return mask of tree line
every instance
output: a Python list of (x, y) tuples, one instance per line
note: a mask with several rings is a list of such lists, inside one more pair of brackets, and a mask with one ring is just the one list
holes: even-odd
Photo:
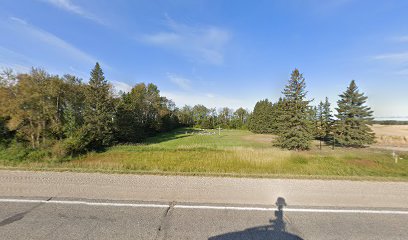
[(365, 105), (367, 97), (360, 93), (354, 81), (352, 81), (345, 92), (341, 94), (338, 103), (337, 114), (333, 115), (327, 98), (314, 107), (306, 97), (306, 84), (303, 76), (296, 68), (292, 73), (288, 83), (283, 90), (283, 95), (277, 102), (273, 103), (267, 99), (257, 102), (252, 113), (243, 108), (233, 109), (225, 107), (220, 109), (208, 108), (203, 105), (187, 106), (177, 108), (174, 102), (161, 95), (157, 86), (151, 83), (147, 84), (143, 83), (136, 84), (129, 92), (116, 94), (106, 78), (100, 66), (97, 62), (91, 72), (89, 81), (85, 83), (74, 75), (52, 75), (41, 69), (32, 69), (30, 73), (16, 75), (10, 70), (5, 70), (0, 76), (0, 148), (15, 144), (22, 144), (25, 148), (46, 150), (44, 154), (60, 157), (102, 149), (118, 143), (129, 143), (142, 142), (145, 138), (180, 127), (219, 128), (248, 129), (255, 133), (272, 133), (278, 136), (276, 144), (283, 148), (299, 150), (309, 149), (313, 139), (345, 146), (360, 147), (374, 142), (374, 136), (369, 127), (372, 120), (372, 111)]
[(408, 121), (400, 120), (375, 120), (374, 119), (373, 124), (388, 125), (408, 125)]
[(276, 144), (283, 148), (294, 150), (308, 150), (311, 146), (312, 140), (316, 139), (322, 141), (332, 144), (349, 147), (362, 147), (373, 143), (375, 136), (369, 126), (373, 120), (373, 112), (366, 104), (367, 98), (364, 94), (359, 92), (358, 87), (353, 79), (345, 91), (339, 95), (340, 99), (338, 100), (336, 109), (337, 113), (333, 115), (328, 98), (326, 97), (324, 102), (320, 102), (317, 106), (312, 106), (311, 101), (306, 98), (307, 93), (305, 79), (297, 68), (292, 73), (287, 85), (282, 92), (283, 96), (277, 102), (273, 103), (267, 99), (263, 100), (257, 102), (251, 116), (249, 128), (253, 133), (272, 133), (278, 136)]
[(208, 129), (212, 129), (220, 127), (230, 129), (246, 129), (250, 118), (250, 114), (249, 111), (241, 107), (234, 111), (233, 109), (226, 107), (222, 108), (218, 110), (218, 112), (216, 108), (208, 108), (203, 105), (199, 104), (192, 107), (187, 105), (178, 110), (178, 115), (180, 123), (182, 126), (196, 127)]
[(12, 70), (5, 70), (0, 75), (0, 148), (15, 144), (19, 144), (26, 148), (37, 150), (44, 150), (49, 154), (58, 157), (82, 153), (92, 150), (99, 150), (118, 143), (130, 143), (141, 142), (146, 138), (161, 132), (169, 131), (182, 126), (206, 128), (234, 128), (245, 129), (249, 118), (249, 112), (241, 107), (235, 111), (229, 108), (223, 108), (218, 111), (214, 108), (208, 108), (202, 105), (190, 106), (185, 106), (179, 109), (172, 101), (161, 95), (157, 86), (151, 83), (147, 84), (141, 83), (137, 84), (127, 93), (115, 93), (112, 86), (105, 78), (101, 66), (97, 63), (91, 72), (89, 82), (85, 83), (77, 77), (72, 75), (52, 75), (41, 69), (33, 69), (28, 73), (15, 75)]

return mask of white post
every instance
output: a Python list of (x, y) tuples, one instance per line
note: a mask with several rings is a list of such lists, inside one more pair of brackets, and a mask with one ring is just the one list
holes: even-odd
[(219, 131), (219, 137), (220, 135), (220, 128), (221, 130), (220, 125), (218, 129)]
[(392, 155), (394, 158), (396, 165), (398, 162), (398, 156), (395, 152), (394, 150), (392, 153)]

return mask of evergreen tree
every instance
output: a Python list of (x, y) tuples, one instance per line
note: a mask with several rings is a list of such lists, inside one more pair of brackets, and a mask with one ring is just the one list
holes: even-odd
[(372, 116), (373, 112), (370, 108), (366, 106), (366, 102), (367, 98), (364, 94), (359, 92), (354, 80), (352, 80), (346, 91), (340, 95), (340, 100), (337, 102), (338, 104), (336, 117), (337, 119), (335, 139), (337, 143), (344, 146), (361, 147), (367, 144), (373, 144), (375, 136), (369, 126), (374, 118)]
[(280, 117), (282, 116), (285, 109), (286, 103), (285, 99), (281, 97), (280, 97), (278, 101), (272, 105), (272, 112), (273, 132), (271, 133), (278, 134), (282, 128), (283, 130), (284, 128), (284, 124), (280, 121)]
[(333, 121), (333, 117), (332, 112), (330, 107), (331, 105), (327, 97), (326, 96), (324, 104), (322, 101), (321, 104), (321, 114), (320, 118), (322, 131), (324, 135), (323, 136), (326, 141), (329, 140), (332, 130)]
[(283, 91), (285, 104), (284, 105), (282, 113), (279, 118), (280, 126), (277, 144), (283, 148), (297, 150), (305, 150), (309, 149), (313, 138), (313, 134), (312, 123), (310, 119), (310, 109), (309, 105), (310, 101), (306, 100), (306, 86), (304, 77), (296, 68), (292, 73), (288, 83)]
[(259, 101), (258, 101), (255, 106), (249, 122), (249, 130), (255, 133), (272, 133), (274, 130), (273, 114), (273, 110), (272, 103), (267, 99)]
[(332, 140), (333, 121), (330, 106), (330, 104), (327, 97), (326, 97), (324, 102), (320, 102), (317, 108), (317, 115), (316, 124), (317, 128), (316, 137), (319, 139), (320, 143), (320, 149), (321, 147), (322, 140), (327, 142)]
[(86, 134), (87, 148), (99, 148), (108, 146), (112, 143), (113, 137), (114, 107), (111, 86), (105, 78), (99, 63), (97, 63), (91, 73), (90, 81), (86, 87), (85, 96), (84, 125)]

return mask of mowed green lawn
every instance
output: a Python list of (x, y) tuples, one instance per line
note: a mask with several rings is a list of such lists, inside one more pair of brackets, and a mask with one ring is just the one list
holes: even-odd
[(356, 178), (376, 179), (381, 178), (408, 180), (408, 154), (401, 154), (397, 164), (389, 151), (372, 149), (356, 149), (336, 148), (332, 150), (330, 146), (325, 146), (320, 150), (316, 141), (311, 151), (302, 152), (288, 151), (273, 147), (273, 136), (252, 134), (250, 131), (230, 130), (221, 131), (221, 137), (217, 134), (209, 135), (191, 134), (191, 129), (178, 129), (178, 130), (151, 138), (145, 144), (131, 145), (123, 145), (112, 147), (101, 153), (90, 153), (81, 157), (69, 160), (23, 161), (17, 163), (3, 162), (3, 168), (12, 167), (27, 169), (46, 169), (84, 171), (123, 172), (155, 173), (160, 174), (180, 174), (244, 176), (275, 177)]

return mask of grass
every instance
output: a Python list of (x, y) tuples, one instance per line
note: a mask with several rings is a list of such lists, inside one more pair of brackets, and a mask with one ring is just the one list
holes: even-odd
[(403, 154), (397, 165), (389, 151), (366, 148), (367, 149), (349, 149), (337, 148), (333, 150), (328, 146), (324, 146), (322, 150), (317, 148), (317, 144), (309, 151), (302, 152), (288, 151), (273, 147), (271, 135), (256, 135), (247, 131), (233, 130), (224, 130), (221, 135), (209, 135), (185, 134), (190, 129), (179, 129), (172, 132), (159, 135), (149, 139), (144, 144), (132, 145), (120, 145), (112, 147), (101, 153), (89, 153), (76, 159), (56, 160), (16, 161), (4, 160), (0, 162), (0, 168), (65, 170), (136, 173), (215, 175), (242, 176), (279, 177), (321, 178), (372, 179), (385, 179), (408, 180), (408, 154)]

